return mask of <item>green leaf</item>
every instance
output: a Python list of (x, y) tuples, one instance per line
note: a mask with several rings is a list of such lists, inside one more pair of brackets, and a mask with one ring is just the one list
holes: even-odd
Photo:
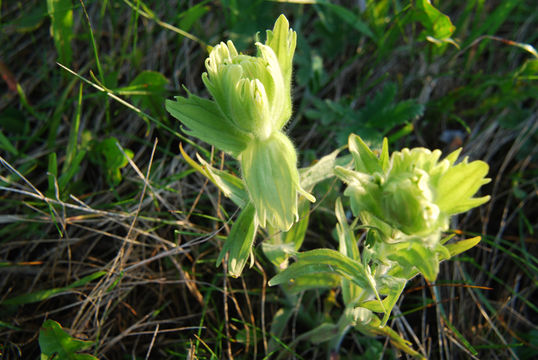
[(335, 213), (338, 223), (336, 227), (339, 241), (339, 251), (346, 256), (356, 261), (360, 262), (360, 253), (359, 253), (357, 241), (353, 232), (348, 225), (347, 220), (342, 204), (341, 198), (337, 198), (335, 206)]
[(370, 149), (363, 140), (359, 136), (355, 134), (351, 134), (349, 137), (349, 150), (352, 154), (355, 162), (355, 170), (361, 172), (369, 174), (373, 174), (375, 172), (382, 172), (383, 168), (381, 162), (378, 158)]
[(125, 155), (118, 147), (118, 141), (114, 136), (100, 141), (94, 140), (90, 150), (90, 160), (104, 169), (107, 181), (112, 186), (116, 186), (121, 182), (122, 178), (120, 169), (126, 166), (129, 162), (127, 157), (132, 158), (134, 155), (132, 151), (128, 149), (124, 149)]
[(1, 128), (0, 131), (0, 149), (1, 149), (10, 153), (13, 155), (17, 156), (18, 154), (18, 150), (4, 134)]
[(294, 313), (294, 308), (279, 308), (276, 312), (272, 317), (271, 322), (271, 326), (270, 331), (271, 337), (269, 341), (268, 348), (268, 352), (270, 353), (278, 349), (279, 346), (278, 339), (281, 338), (285, 331), (289, 320)]
[(421, 239), (419, 239), (399, 244), (398, 250), (388, 256), (389, 260), (397, 261), (401, 267), (405, 269), (411, 269), (415, 267), (421, 272), (428, 281), (434, 281), (438, 275), (439, 269), (439, 258), (436, 251), (428, 246), (422, 243)]
[(450, 256), (451, 257), (455, 256), (470, 249), (475, 246), (481, 241), (481, 236), (477, 236), (475, 237), (463, 240), (453, 243), (444, 245), (444, 247), (448, 249)]
[[(30, 7), (19, 13), (21, 16), (12, 22), (8, 24), (14, 27), (15, 31), (19, 33), (23, 33), (35, 31), (37, 29), (42, 25), (46, 17), (48, 16), (47, 11), (47, 2), (37, 2)], [(1, 25), (5, 26), (7, 24), (5, 22)], [(0, 0), (0, 8), (2, 3)]]
[[(267, 258), (275, 267), (277, 271), (285, 269), (288, 265), (288, 260), (289, 256), (295, 254), (295, 249), (292, 243), (287, 243), (273, 244), (265, 241), (261, 244), (263, 253)], [(276, 234), (271, 237), (280, 237)]]
[(240, 158), (243, 177), (251, 200), (255, 207), (259, 224), (263, 227), (269, 224), (279, 230), (288, 231), (298, 219), (298, 193), (304, 196), (314, 203), (315, 198), (303, 190), (299, 184), (299, 174), (296, 166), (297, 158), (295, 149), (289, 138), (280, 131), (275, 131), (266, 139), (252, 139)]
[(58, 322), (51, 320), (46, 320), (41, 327), (39, 335), (39, 343), (41, 351), (41, 360), (55, 359), (56, 360), (97, 360), (97, 358), (89, 354), (79, 354), (78, 352), (87, 349), (93, 345), (94, 341), (84, 341), (72, 337), (64, 330)]
[(59, 62), (67, 66), (71, 65), (72, 56), (71, 41), (73, 37), (73, 17), (72, 4), (71, 0), (47, 0), (48, 13), (51, 19), (51, 31), (59, 57)]
[(426, 39), (428, 36), (436, 40), (444, 41), (450, 38), (455, 30), (455, 27), (452, 23), (449, 17), (445, 15), (434, 7), (429, 0), (416, 0), (416, 13), (415, 15), (417, 19), (424, 27), (423, 35)]
[(131, 82), (128, 89), (132, 96), (133, 104), (148, 110), (160, 116), (164, 116), (163, 100), (165, 96), (165, 86), (167, 85), (168, 81), (164, 75), (155, 71), (144, 71), (139, 74)]
[(166, 100), (166, 109), (172, 116), (179, 120), (190, 129), (184, 132), (201, 140), (215, 146), (221, 150), (230, 154), (236, 157), (245, 149), (250, 139), (247, 134), (237, 129), (221, 112), (215, 102), (189, 94), (188, 99), (180, 96), (176, 97), (176, 101)]
[(486, 196), (478, 198), (471, 198), (481, 186), (490, 182), (490, 179), (485, 178), (489, 170), (488, 164), (479, 160), (469, 163), (466, 160), (454, 166), (449, 168), (441, 178), (438, 185), (438, 196), (436, 203), (442, 211), (452, 215), (467, 211), (488, 201), (490, 197)]
[(376, 317), (372, 317), (372, 321), (367, 324), (363, 324), (359, 323), (355, 326), (358, 330), (367, 335), (374, 336), (378, 336), (380, 335), (388, 337), (392, 345), (408, 354), (409, 354), (419, 359), (427, 359), (419, 353), (414, 350), (409, 346), (410, 342), (404, 339), (397, 333), (388, 326), (381, 326), (380, 320)]
[(304, 240), (308, 226), (310, 214), (310, 202), (305, 199), (306, 198), (301, 198), (298, 205), (299, 209), (298, 211), (299, 221), (295, 223), (289, 231), (285, 233), (284, 243), (293, 245), (294, 250), (298, 251), (300, 248)]
[(244, 208), (249, 201), (249, 197), (247, 192), (241, 179), (224, 171), (214, 168), (197, 154), (197, 157), (200, 164), (193, 160), (184, 150), (180, 143), (180, 152), (187, 162), (196, 170), (206, 177), (223, 192), (225, 196), (229, 198), (239, 207)]
[(361, 20), (359, 16), (355, 13), (349, 10), (344, 7), (339, 5), (333, 4), (326, 0), (317, 0), (317, 4), (325, 6), (342, 20), (350, 25), (359, 32), (377, 42), (377, 39), (373, 32), (369, 28), (368, 24)]
[(302, 335), (301, 334), (301, 339), (306, 339), (310, 340), (314, 344), (319, 344), (330, 340), (339, 335), (339, 328), (337, 324), (327, 323), (323, 323), (315, 328)]
[(336, 288), (341, 285), (342, 280), (341, 276), (333, 272), (329, 268), (329, 272), (325, 272), (321, 271), (302, 275), (294, 278), (292, 282), (285, 284), (280, 284), (285, 290), (287, 292), (293, 294), (299, 293), (308, 290), (315, 290), (319, 291), (325, 289), (329, 289)]
[(312, 191), (313, 187), (318, 183), (329, 178), (334, 176), (334, 168), (338, 162), (337, 156), (340, 150), (336, 150), (331, 153), (324, 156), (320, 159), (313, 165), (309, 167), (300, 169), (300, 179), (301, 187), (308, 191)]
[(278, 231), (269, 231), (271, 235), (262, 243), (262, 249), (264, 254), (270, 261), (276, 267), (277, 271), (285, 269), (288, 265), (288, 259), (290, 255), (294, 255), (299, 249), (303, 243), (308, 225), (310, 210), (310, 203), (302, 197), (299, 202), (299, 207), (298, 214), (300, 220), (292, 225), (290, 230), (286, 232)]
[[(193, 25), (199, 23), (199, 19), (209, 11), (209, 6), (205, 5), (209, 1), (207, 0), (195, 5), (190, 7), (182, 13), (178, 15), (180, 19), (178, 27), (187, 33), (191, 29)], [(180, 41), (185, 37), (180, 35), (178, 37), (178, 42), (182, 42)]]
[(383, 319), (381, 321), (381, 326), (385, 326), (388, 320), (394, 306), (400, 297), (407, 281), (406, 279), (399, 278), (392, 276), (383, 276), (382, 278), (376, 279), (379, 291), (379, 293), (386, 296), (381, 303), (377, 300), (370, 300), (357, 305), (379, 313), (384, 313)]
[(0, 302), (0, 305), (20, 305), (38, 302), (43, 301), (52, 297), (58, 294), (64, 293), (69, 291), (74, 288), (81, 287), (107, 274), (105, 271), (99, 271), (92, 274), (86, 276), (80, 279), (65, 287), (49, 289), (21, 295), (10, 298)]
[(48, 189), (47, 194), (54, 197), (56, 187), (55, 186), (58, 174), (57, 163), (57, 155), (54, 151), (49, 154), (48, 163), (48, 169), (47, 173), (48, 181)]
[(305, 275), (313, 274), (321, 272), (338, 274), (352, 281), (362, 288), (370, 290), (376, 294), (375, 282), (371, 275), (367, 272), (361, 263), (349, 258), (342, 254), (334, 250), (328, 249), (316, 249), (310, 251), (304, 252), (297, 255), (297, 261), (291, 265), (285, 270), (274, 277), (269, 281), (269, 285), (273, 286), (287, 282)]
[(217, 259), (217, 264), (221, 262), (227, 252), (229, 253), (228, 264), (228, 273), (235, 278), (240, 276), (248, 260), (252, 256), (252, 248), (258, 226), (256, 218), (256, 211), (253, 205), (250, 202), (241, 212), (239, 216), (233, 225), (229, 235), (225, 241), (223, 248)]

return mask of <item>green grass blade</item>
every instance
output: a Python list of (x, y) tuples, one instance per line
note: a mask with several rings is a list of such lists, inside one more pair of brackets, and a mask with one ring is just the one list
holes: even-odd
[(107, 274), (105, 271), (99, 271), (92, 274), (86, 276), (80, 279), (65, 287), (49, 289), (21, 295), (10, 298), (0, 302), (0, 305), (21, 305), (33, 303), (43, 301), (48, 299), (54, 296), (68, 291), (75, 288), (83, 286)]

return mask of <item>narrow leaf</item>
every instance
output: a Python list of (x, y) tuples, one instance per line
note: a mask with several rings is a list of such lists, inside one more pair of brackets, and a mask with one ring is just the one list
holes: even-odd
[(235, 278), (240, 276), (252, 252), (252, 248), (258, 226), (256, 218), (256, 211), (253, 205), (249, 203), (241, 212), (241, 213), (233, 225), (229, 235), (225, 242), (222, 250), (217, 259), (217, 264), (221, 262), (227, 252), (229, 253), (228, 264), (228, 273)]

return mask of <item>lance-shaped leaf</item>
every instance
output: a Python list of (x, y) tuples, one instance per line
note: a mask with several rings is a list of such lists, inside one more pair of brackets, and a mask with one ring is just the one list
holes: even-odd
[(183, 130), (188, 134), (215, 146), (219, 149), (236, 157), (245, 149), (247, 144), (250, 139), (247, 134), (237, 129), (221, 112), (215, 102), (189, 94), (188, 99), (180, 96), (176, 97), (176, 101), (166, 100), (166, 108), (169, 113), (188, 127), (188, 130)]
[(215, 185), (223, 192), (225, 196), (229, 198), (237, 205), (242, 208), (245, 207), (249, 200), (248, 194), (241, 179), (227, 172), (214, 168), (197, 154), (197, 156), (199, 163), (193, 160), (184, 150), (180, 143), (180, 152), (187, 162), (195, 169), (210, 180)]
[[(336, 228), (339, 241), (339, 252), (356, 261), (360, 262), (360, 253), (359, 253), (357, 241), (353, 232), (348, 225), (340, 197), (339, 197), (336, 201), (335, 212), (338, 222)], [(356, 299), (362, 294), (363, 290), (357, 285), (350, 280), (346, 279), (342, 279), (342, 292), (344, 304), (348, 305)]]
[(361, 172), (369, 174), (373, 174), (375, 172), (383, 172), (383, 166), (382, 162), (386, 162), (385, 156), (382, 161), (375, 155), (359, 136), (351, 134), (348, 141), (349, 149), (353, 157), (355, 164), (355, 170)]
[(353, 260), (346, 256), (334, 250), (328, 249), (317, 249), (297, 254), (297, 261), (288, 267), (288, 268), (274, 277), (268, 282), (271, 286), (285, 283), (301, 276), (313, 274), (321, 272), (332, 272), (352, 281), (359, 286), (373, 293), (380, 302), (381, 300), (375, 286), (375, 281), (371, 275), (360, 262)]
[(252, 204), (248, 204), (241, 212), (239, 216), (233, 225), (229, 235), (225, 241), (223, 248), (217, 259), (217, 264), (221, 262), (227, 252), (229, 254), (228, 263), (228, 273), (235, 278), (240, 276), (249, 258), (252, 257), (252, 248), (258, 226), (257, 220), (255, 214), (255, 210)]
[[(466, 239), (453, 243), (444, 245), (445, 248), (449, 251), (450, 255), (450, 257), (455, 256), (470, 249), (475, 246), (481, 241), (481, 237), (477, 236), (472, 238)], [(449, 258), (444, 258), (447, 259)]]

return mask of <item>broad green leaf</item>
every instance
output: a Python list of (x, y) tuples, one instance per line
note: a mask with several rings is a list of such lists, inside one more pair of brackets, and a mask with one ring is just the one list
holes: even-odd
[(297, 162), (296, 152), (289, 138), (280, 131), (275, 131), (266, 139), (252, 139), (240, 157), (242, 173), (250, 198), (256, 209), (256, 216), (261, 227), (265, 227), (269, 224), (279, 230), (288, 231), (298, 219), (298, 193), (314, 203), (315, 198), (300, 187), (299, 180), (299, 174), (296, 166)]
[[(264, 254), (267, 258), (275, 267), (279, 271), (285, 269), (288, 265), (288, 260), (289, 256), (295, 254), (295, 249), (292, 243), (288, 243), (272, 244), (265, 240), (262, 244), (262, 250)], [(273, 235), (274, 237), (278, 237), (278, 235)]]
[(274, 52), (278, 61), (278, 65), (280, 68), (284, 82), (284, 100), (282, 106), (284, 114), (276, 126), (279, 130), (288, 121), (292, 113), (291, 90), (291, 76), (293, 68), (292, 63), (296, 46), (297, 36), (296, 32), (289, 28), (289, 23), (286, 17), (282, 14), (278, 18), (275, 23), (273, 30), (267, 30), (266, 35), (266, 45), (270, 47)]
[(65, 287), (49, 289), (21, 295), (6, 299), (0, 303), (0, 305), (20, 305), (38, 302), (43, 301), (56, 295), (67, 292), (74, 288), (81, 287), (107, 274), (105, 271), (99, 271), (92, 274), (86, 276), (80, 279)]
[(89, 354), (80, 354), (79, 352), (89, 348), (95, 343), (92, 341), (84, 341), (71, 337), (61, 326), (58, 322), (51, 320), (46, 320), (41, 327), (39, 334), (39, 343), (41, 351), (41, 360), (47, 360), (51, 359), (60, 360), (97, 360), (97, 358)]
[(423, 33), (425, 37), (430, 37), (436, 40), (443, 41), (449, 39), (455, 30), (455, 28), (449, 17), (445, 15), (433, 6), (429, 0), (416, 0), (416, 19), (423, 25), (425, 29)]
[(124, 149), (125, 155), (118, 147), (118, 140), (114, 137), (110, 137), (100, 141), (94, 140), (89, 153), (91, 161), (102, 167), (105, 172), (108, 183), (112, 186), (118, 185), (122, 179), (120, 169), (126, 166), (129, 162), (126, 156), (132, 158), (134, 155), (132, 151), (128, 149)]
[[(20, 13), (20, 17), (11, 22), (6, 24), (3, 20), (3, 26), (8, 24), (14, 27), (15, 31), (19, 33), (25, 33), (34, 31), (40, 27), (43, 23), (46, 17), (48, 16), (47, 11), (47, 3), (42, 1), (41, 1), (34, 4)], [(0, 0), (0, 9), (2, 4)]]
[(134, 105), (150, 110), (153, 113), (163, 116), (164, 112), (163, 102), (165, 95), (165, 86), (167, 85), (168, 81), (164, 75), (159, 72), (153, 71), (143, 71), (134, 78), (129, 85), (130, 91)]
[(250, 202), (241, 212), (239, 216), (233, 225), (229, 235), (225, 241), (223, 248), (217, 259), (217, 264), (221, 262), (227, 252), (229, 254), (228, 261), (228, 273), (235, 278), (240, 276), (249, 258), (252, 257), (252, 249), (258, 226), (256, 218), (256, 211), (253, 205)]
[(223, 192), (225, 196), (229, 198), (239, 207), (244, 208), (249, 200), (248, 194), (241, 179), (227, 172), (214, 168), (197, 154), (197, 157), (200, 163), (198, 163), (191, 158), (184, 150), (180, 143), (180, 151), (185, 160), (196, 170), (206, 177)]
[(221, 150), (237, 157), (245, 148), (250, 139), (247, 134), (238, 130), (222, 113), (214, 101), (201, 98), (189, 93), (188, 99), (180, 96), (176, 97), (176, 101), (168, 100), (165, 103), (167, 111), (174, 117), (179, 120), (188, 127), (184, 132), (201, 140), (215, 146)]
[(72, 56), (71, 41), (73, 37), (73, 13), (72, 8), (73, 6), (71, 0), (47, 0), (48, 13), (51, 19), (51, 31), (59, 57), (59, 62), (67, 66), (71, 65)]

